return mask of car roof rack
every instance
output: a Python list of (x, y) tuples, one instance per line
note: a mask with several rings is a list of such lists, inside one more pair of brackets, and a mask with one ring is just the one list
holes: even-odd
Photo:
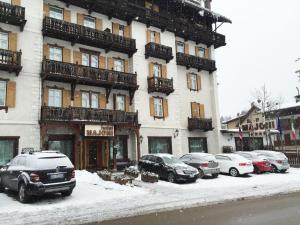
[(39, 152), (44, 153), (62, 153), (60, 151), (54, 150), (42, 150)]
[(21, 154), (33, 154), (35, 152), (34, 149), (34, 148), (29, 147), (27, 148), (22, 148)]

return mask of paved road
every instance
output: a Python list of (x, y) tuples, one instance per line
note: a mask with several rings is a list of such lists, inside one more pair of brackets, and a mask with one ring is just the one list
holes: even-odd
[(109, 221), (98, 223), (94, 223), (89, 225), (300, 225), (300, 193), (296, 193), (292, 194), (261, 199), (240, 201), (238, 202), (228, 203), (205, 207), (199, 207), (183, 210), (177, 210), (169, 212), (165, 212), (121, 219), (113, 221)]

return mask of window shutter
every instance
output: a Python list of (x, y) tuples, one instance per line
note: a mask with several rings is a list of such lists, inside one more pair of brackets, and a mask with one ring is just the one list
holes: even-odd
[(125, 99), (125, 111), (128, 112), (129, 112), (130, 99), (129, 96), (126, 96)]
[(191, 103), (192, 118), (199, 118), (200, 117), (199, 110), (199, 104), (194, 102)]
[(96, 29), (99, 30), (103, 30), (103, 24), (102, 20), (97, 18), (95, 24), (96, 22)]
[(81, 65), (82, 63), (82, 53), (78, 51), (74, 51), (73, 54), (73, 62), (76, 64)]
[(64, 21), (69, 22), (71, 22), (71, 14), (70, 10), (68, 10), (64, 9)]
[(108, 58), (108, 70), (114, 70), (114, 58)]
[(153, 11), (158, 12), (160, 11), (159, 6), (155, 4), (153, 4)]
[(112, 23), (112, 28), (113, 34), (119, 35), (119, 24), (117, 23)]
[(99, 103), (100, 109), (106, 109), (106, 95), (104, 94), (100, 94), (99, 99), (100, 102)]
[(14, 108), (16, 104), (16, 82), (14, 81), (8, 81), (7, 84), (7, 91), (6, 102), (6, 106), (10, 108)]
[(205, 50), (205, 58), (208, 59), (209, 59), (209, 49), (207, 47)]
[(43, 89), (43, 106), (48, 106), (48, 100), (49, 92), (49, 88), (45, 87)]
[(205, 108), (204, 104), (199, 104), (200, 106), (200, 118), (205, 118)]
[(167, 66), (166, 65), (162, 65), (161, 69), (162, 67), (162, 78), (167, 78)]
[(150, 62), (149, 65), (149, 77), (153, 77), (153, 75), (154, 67), (153, 69), (154, 66), (152, 62)]
[(74, 106), (77, 107), (82, 107), (81, 102), (81, 92), (79, 91), (75, 91), (74, 96)]
[(63, 108), (68, 108), (71, 104), (71, 91), (69, 90), (63, 90)]
[(113, 94), (113, 109), (116, 110), (116, 94)]
[(10, 32), (9, 35), (9, 50), (13, 51), (17, 51), (17, 34), (12, 32)]
[(124, 31), (124, 36), (128, 38), (132, 37), (131, 36), (131, 35), (130, 32), (131, 34), (130, 29), (132, 27), (128, 26), (125, 26)]
[(147, 44), (151, 42), (151, 31), (149, 30), (147, 30)]
[(21, 6), (21, 0), (12, 0), (11, 3), (13, 5)]
[(161, 42), (160, 37), (160, 33), (159, 32), (155, 32), (155, 42), (156, 44), (160, 44), (160, 40)]
[(79, 25), (83, 25), (84, 23), (84, 15), (79, 13), (77, 13), (77, 24)]
[(202, 82), (201, 77), (199, 74), (197, 77), (197, 89), (198, 91), (202, 89)]
[(150, 9), (152, 9), (152, 3), (148, 1), (145, 1), (145, 8)]
[(49, 14), (49, 5), (48, 4), (44, 4), (43, 10), (44, 16), (47, 16), (48, 18)]
[(185, 45), (184, 49), (184, 53), (187, 54), (189, 54), (189, 44), (187, 43), (183, 44)]
[(191, 77), (189, 73), (186, 74), (187, 84), (187, 88), (191, 90)]
[(103, 56), (99, 56), (99, 68), (104, 69), (106, 69), (106, 57)]
[(163, 99), (163, 110), (164, 118), (167, 118), (169, 116), (168, 107), (168, 99)]
[(125, 73), (128, 73), (129, 71), (129, 61), (130, 60), (126, 59), (124, 61), (124, 67)]
[(154, 97), (150, 97), (149, 102), (150, 112), (150, 116), (153, 117), (155, 116), (154, 103)]
[(71, 61), (71, 53), (70, 49), (64, 48), (63, 49), (63, 62), (68, 63), (72, 62)]
[(50, 57), (49, 58), (50, 54), (49, 52), (49, 48), (48, 44), (44, 44), (43, 47), (43, 54), (44, 58), (49, 59)]

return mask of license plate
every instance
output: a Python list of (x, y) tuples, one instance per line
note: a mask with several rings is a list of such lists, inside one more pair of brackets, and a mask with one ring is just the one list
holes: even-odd
[(60, 179), (64, 178), (64, 174), (51, 174), (50, 177), (50, 179)]

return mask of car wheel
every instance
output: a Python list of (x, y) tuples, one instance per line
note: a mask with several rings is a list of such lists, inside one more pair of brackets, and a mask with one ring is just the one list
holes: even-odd
[(28, 194), (26, 189), (26, 185), (23, 183), (22, 183), (19, 188), (19, 201), (22, 203), (27, 203), (29, 202), (31, 198)]
[(257, 166), (254, 166), (254, 173), (256, 174), (260, 174), (261, 173)]
[(288, 171), (286, 170), (281, 170), (280, 173), (286, 173)]
[(74, 190), (71, 190), (67, 191), (61, 192), (61, 194), (63, 197), (67, 197), (71, 195), (73, 191)]
[(198, 177), (202, 179), (205, 175), (203, 171), (204, 170), (198, 169), (199, 173)]
[(0, 193), (4, 192), (5, 190), (4, 185), (3, 187), (1, 180), (1, 176), (0, 178)]
[(229, 172), (229, 173), (232, 177), (236, 177), (239, 176), (239, 171), (235, 168), (231, 168)]
[(277, 173), (278, 171), (277, 167), (275, 165), (271, 165), (272, 167), (272, 171), (270, 172), (274, 173)]
[(220, 174), (212, 174), (212, 178), (217, 178), (219, 175)]
[(176, 181), (176, 179), (174, 173), (171, 172), (169, 173), (167, 178), (168, 182), (173, 183), (177, 182)]

